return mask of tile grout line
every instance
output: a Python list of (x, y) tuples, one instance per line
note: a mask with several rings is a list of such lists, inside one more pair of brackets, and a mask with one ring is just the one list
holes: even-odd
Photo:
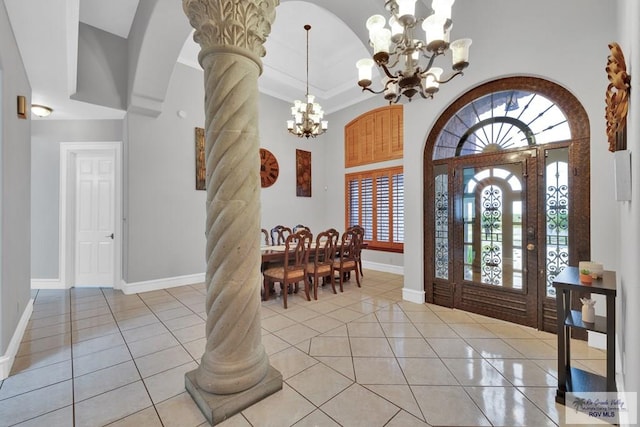
[[(100, 288), (112, 316), (129, 354), (137, 372), (139, 376), (139, 380), (142, 384), (146, 392), (150, 402), (162, 426), (164, 427), (164, 424), (147, 386), (136, 362), (135, 358), (132, 353), (128, 343), (123, 334), (122, 330), (118, 321), (116, 318), (110, 303), (104, 292), (103, 288)], [(139, 411), (127, 415), (122, 418), (115, 420), (109, 424), (125, 419), (130, 416), (136, 413), (143, 411), (149, 408), (144, 408)], [(136, 297), (143, 302), (144, 305), (157, 317), (154, 312), (150, 309), (141, 297), (136, 292)]]
[[(354, 371), (354, 381), (349, 378), (345, 377), (351, 381), (350, 385), (344, 389), (338, 392), (322, 404), (323, 405), (336, 397), (347, 389), (351, 387), (356, 384), (370, 391), (365, 387), (357, 382), (355, 371), (355, 367), (353, 363), (354, 360), (350, 337), (347, 325), (357, 319), (354, 319), (350, 321), (339, 321), (343, 324), (333, 329), (337, 329), (344, 325), (347, 333), (347, 338), (349, 342), (350, 356), (352, 367)], [(324, 414), (338, 425), (342, 426), (339, 421), (335, 419), (329, 414), (324, 411), (321, 407), (316, 405), (312, 402), (292, 385), (288, 384), (287, 380), (283, 380), (287, 385), (290, 388), (307, 401), (316, 408), (295, 423), (297, 423), (303, 420), (311, 414), (317, 410)], [(314, 356), (307, 354), (309, 357), (313, 358), (316, 362), (315, 364), (306, 368), (291, 377), (294, 377), (320, 364), (332, 370), (338, 374), (343, 376), (345, 375), (336, 370), (332, 367), (327, 365), (323, 362), (319, 360)], [(396, 405), (384, 398), (385, 397), (379, 396), (398, 408), (398, 412), (397, 412), (390, 418), (389, 422), (403, 409), (397, 405)], [(314, 338), (322, 335), (323, 333), (316, 331), (319, 334), (310, 338), (310, 342)], [(292, 348), (297, 348), (295, 344), (290, 344), (289, 348), (294, 347)], [(342, 309), (347, 307), (340, 307), (333, 311)], [(290, 319), (286, 314), (282, 315)], [(364, 313), (360, 318), (366, 316)], [(286, 349), (280, 350), (285, 351)], [(286, 329), (285, 327), (281, 329)], [(371, 312), (374, 313), (376, 312)], [(310, 347), (309, 350), (310, 352)], [(244, 418), (244, 413), (243, 416)]]
[[(162, 425), (164, 426), (164, 423), (158, 411), (156, 403), (153, 400), (150, 393), (146, 383), (144, 380), (133, 355), (131, 352), (128, 341), (125, 339), (119, 324), (117, 320), (109, 303), (109, 299), (105, 297), (106, 302), (107, 300), (107, 304), (125, 344), (138, 373), (141, 381), (148, 395), (152, 405)], [(165, 324), (163, 320), (159, 318), (157, 314), (139, 294), (135, 294), (143, 304), (151, 313), (174, 339), (178, 342), (179, 346), (186, 352), (195, 363), (199, 365), (198, 361), (194, 359), (190, 352), (185, 348), (183, 343), (177, 338), (171, 329)], [(180, 303), (183, 307), (189, 310), (191, 314), (195, 315), (200, 318), (200, 316), (189, 307), (185, 304), (177, 297), (171, 293), (164, 290), (166, 293), (168, 295), (176, 301)], [(174, 368), (171, 368), (166, 370), (153, 374), (157, 375), (167, 371)], [(151, 353), (145, 356), (151, 355), (155, 353)], [(185, 315), (180, 317), (186, 317)], [(196, 292), (198, 290), (194, 289)], [(204, 297), (206, 295), (201, 295)], [(129, 416), (134, 414), (130, 414)]]
[[(357, 382), (357, 378), (355, 372), (355, 368), (353, 350), (351, 347), (351, 334), (347, 326), (347, 332), (349, 340), (351, 352), (351, 357), (354, 370), (354, 377), (356, 377), (356, 383), (370, 392), (400, 409), (384, 424), (386, 425), (392, 421), (400, 412), (404, 411), (411, 415), (412, 415), (402, 407), (382, 396), (364, 385)], [(376, 323), (380, 328), (387, 344), (393, 355), (393, 358), (398, 365), (408, 388), (411, 390), (408, 380), (398, 361), (394, 351), (384, 330), (376, 313), (384, 308), (380, 307), (371, 313), (376, 319)], [(427, 422), (422, 410), (418, 404), (418, 408), (423, 418), (421, 421)], [(390, 306), (397, 305), (394, 301)], [(398, 305), (398, 308), (402, 309)]]

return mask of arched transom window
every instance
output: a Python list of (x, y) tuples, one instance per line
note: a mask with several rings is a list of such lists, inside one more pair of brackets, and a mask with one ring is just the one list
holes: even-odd
[(510, 90), (491, 93), (476, 99), (457, 111), (444, 126), (434, 146), (433, 159), (436, 160), (473, 154), (486, 153), (571, 139), (571, 132), (567, 119), (560, 108), (552, 101), (541, 94), (525, 90)]

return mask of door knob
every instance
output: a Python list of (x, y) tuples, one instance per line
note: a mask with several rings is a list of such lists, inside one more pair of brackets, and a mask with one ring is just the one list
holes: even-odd
[(109, 234), (111, 235), (104, 236), (112, 239), (114, 239), (114, 233)]
[(535, 249), (535, 245), (531, 243), (530, 242), (527, 246), (527, 250), (530, 251), (536, 250)]

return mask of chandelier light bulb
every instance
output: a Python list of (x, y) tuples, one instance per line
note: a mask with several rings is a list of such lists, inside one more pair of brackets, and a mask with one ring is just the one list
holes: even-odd
[(386, 23), (386, 19), (381, 15), (372, 15), (366, 22), (366, 27), (369, 32), (369, 39), (372, 40), (374, 39), (377, 32), (378, 31), (385, 27)]
[(391, 31), (386, 28), (382, 28), (376, 32), (372, 41), (374, 48), (374, 53), (378, 53), (383, 52), (388, 54), (391, 41)]
[(466, 68), (469, 63), (469, 47), (472, 43), (472, 40), (468, 38), (457, 40), (451, 43), (450, 49), (452, 50), (452, 58), (453, 68), (457, 70)]
[(433, 94), (439, 90), (439, 80), (441, 76), (444, 71), (442, 68), (436, 67), (432, 67), (429, 72), (425, 77), (425, 88), (427, 92)]
[(384, 98), (390, 101), (395, 100), (398, 96), (398, 91), (397, 84), (393, 81), (387, 78), (384, 79), (385, 87), (384, 94)]
[(424, 20), (422, 27), (425, 32), (426, 37), (427, 49), (431, 51), (435, 51), (443, 48), (445, 44), (445, 27), (446, 19), (445, 17), (434, 14)]
[(364, 58), (356, 61), (356, 66), (358, 70), (358, 77), (359, 85), (363, 87), (368, 87), (372, 82), (372, 68), (374, 65), (374, 61), (369, 58)]

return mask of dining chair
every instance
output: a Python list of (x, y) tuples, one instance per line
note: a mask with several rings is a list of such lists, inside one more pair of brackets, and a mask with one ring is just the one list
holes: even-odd
[(339, 256), (332, 262), (332, 273), (331, 273), (335, 281), (335, 273), (339, 273), (339, 279), (340, 291), (343, 292), (343, 282), (347, 273), (354, 271), (356, 276), (357, 287), (361, 287), (360, 282), (360, 277), (358, 263), (355, 255), (358, 249), (359, 243), (359, 238), (358, 231), (350, 228), (343, 233), (339, 249)]
[(297, 224), (297, 225), (293, 227), (292, 231), (295, 233), (298, 231), (302, 229), (307, 229), (305, 230), (311, 231), (310, 228), (302, 224)]
[(269, 233), (266, 229), (262, 228), (261, 231), (261, 232), (264, 237), (264, 243), (266, 246), (270, 246), (271, 244), (271, 240), (269, 234)]
[(336, 249), (332, 233), (329, 229), (317, 234), (315, 248), (312, 249), (313, 255), (313, 260), (308, 262), (307, 269), (307, 273), (308, 277), (313, 276), (312, 284), (313, 288), (314, 300), (317, 300), (317, 296), (318, 286), (320, 279), (324, 280), (328, 276), (334, 293), (337, 294), (332, 275), (332, 266)]
[(359, 271), (361, 276), (363, 276), (362, 261), (361, 256), (362, 244), (364, 240), (364, 228), (359, 225), (355, 225), (349, 228), (353, 229), (356, 233), (359, 240), (356, 251), (355, 257), (358, 265)]
[(285, 244), (285, 241), (288, 236), (292, 234), (291, 228), (282, 225), (278, 225), (270, 230), (271, 235), (271, 239), (272, 245), (281, 245)]
[(335, 228), (331, 228), (326, 231), (328, 232), (333, 243), (333, 244), (335, 251), (333, 255), (332, 254), (332, 258), (335, 258), (336, 255), (338, 250), (338, 246), (340, 241), (340, 233)]
[(309, 281), (307, 275), (307, 267), (311, 245), (313, 237), (309, 231), (302, 230), (297, 233), (288, 235), (285, 241), (284, 260), (283, 265), (266, 269), (263, 273), (264, 297), (265, 301), (269, 299), (271, 285), (276, 282), (280, 283), (281, 287), (281, 292), (285, 310), (287, 307), (287, 296), (290, 285), (295, 285), (295, 291), (300, 281), (304, 281), (306, 299), (311, 302), (309, 291)]
[(333, 243), (334, 251), (331, 257), (333, 261), (339, 254), (340, 236), (340, 232), (334, 228), (331, 228), (327, 230)]

